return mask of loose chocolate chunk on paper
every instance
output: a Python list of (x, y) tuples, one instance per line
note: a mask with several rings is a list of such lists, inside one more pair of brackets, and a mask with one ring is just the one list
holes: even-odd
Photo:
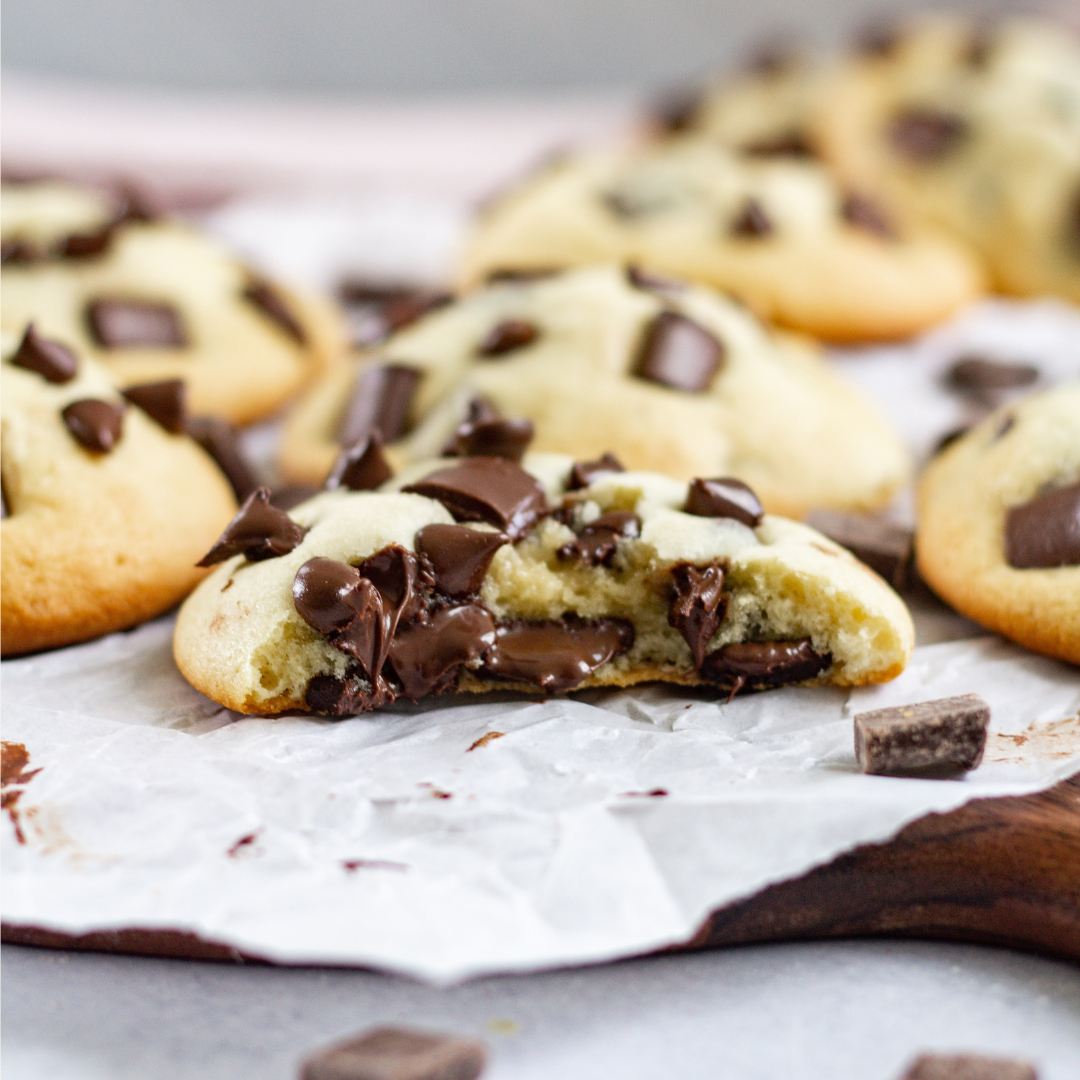
[(404, 696), (414, 701), (447, 688), (462, 664), (478, 659), (495, 641), (495, 622), (490, 612), (477, 602), (435, 610), (430, 616), (424, 616), (396, 634), (390, 643), (388, 661), (401, 685)]
[(69, 404), (61, 411), (62, 418), (71, 435), (87, 450), (98, 453), (109, 453), (121, 439), (123, 422), (123, 408), (117, 404), (95, 399), (80, 399)]
[(896, 233), (892, 223), (883, 208), (869, 197), (856, 193), (848, 193), (841, 203), (841, 217), (850, 224), (885, 239), (896, 239)]
[(728, 230), (731, 236), (743, 239), (756, 239), (771, 235), (773, 231), (773, 226), (772, 222), (761, 205), (756, 199), (748, 198), (739, 212), (731, 222)]
[(342, 487), (355, 491), (374, 490), (393, 477), (393, 472), (382, 450), (382, 444), (378, 432), (374, 432), (342, 450), (324, 483), (325, 489), (330, 490)]
[(13, 238), (0, 242), (0, 265), (29, 265), (39, 260), (40, 254), (36, 248), (28, 241), (18, 238)]
[(269, 282), (261, 279), (252, 279), (243, 289), (241, 294), (244, 299), (258, 309), (299, 346), (304, 346), (307, 342), (307, 334), (293, 312), (279, 293)]
[(633, 374), (640, 378), (689, 393), (698, 393), (708, 389), (724, 358), (724, 346), (714, 335), (694, 321), (678, 313), (663, 311), (646, 328), (633, 367)]
[(320, 489), (311, 484), (298, 483), (283, 486), (271, 490), (270, 501), (272, 505), (281, 510), (288, 511), (319, 493)]
[(618, 619), (587, 621), (568, 618), (560, 621), (526, 622), (515, 621), (498, 624), (495, 644), (485, 653), (483, 671), (494, 677), (533, 684), (552, 692), (563, 692), (573, 689), (609, 660), (632, 648), (635, 630), (629, 621)]
[(1007, 563), (1017, 569), (1049, 568), (1080, 565), (1080, 481), (1066, 486), (1051, 489), (1022, 505), (1010, 508), (1005, 514), (1005, 550)]
[(976, 693), (914, 704), (895, 706), (857, 714), (854, 719), (855, 755), (861, 772), (882, 775), (904, 775), (916, 773), (945, 774), (974, 769), (982, 759), (990, 716), (990, 707)]
[(1033, 365), (1021, 362), (997, 361), (977, 355), (967, 355), (960, 358), (950, 366), (946, 374), (946, 384), (957, 391), (979, 395), (989, 391), (1006, 390), (1028, 386), (1039, 379), (1039, 369)]
[(490, 331), (477, 347), (477, 355), (490, 358), (503, 356), (533, 343), (539, 337), (539, 330), (533, 322), (520, 319), (511, 319), (499, 323)]
[(447, 596), (456, 598), (476, 593), (481, 585), (496, 551), (509, 540), (504, 534), (481, 531), (460, 525), (449, 525), (436, 523), (425, 526), (418, 531), (415, 538), (416, 551), (430, 564), (437, 590)]
[(609, 565), (616, 550), (619, 538), (635, 538), (640, 535), (641, 523), (636, 514), (626, 511), (610, 511), (585, 525), (575, 539), (559, 548), (556, 556), (562, 560), (577, 560), (589, 565)]
[(686, 288), (686, 283), (678, 279), (646, 270), (636, 265), (631, 264), (626, 267), (627, 282), (634, 287), (648, 292), (671, 293), (683, 292)]
[(189, 342), (180, 314), (172, 305), (164, 302), (113, 297), (100, 297), (89, 302), (85, 311), (92, 339), (102, 348), (184, 348)]
[(18, 348), (10, 360), (15, 365), (39, 374), (49, 382), (59, 384), (67, 382), (74, 378), (78, 369), (78, 361), (73, 351), (58, 342), (42, 337), (31, 322), (27, 327)]
[(774, 687), (811, 679), (830, 666), (831, 656), (818, 654), (812, 648), (810, 638), (794, 641), (777, 641), (734, 643), (724, 646), (705, 657), (700, 669), (703, 676), (736, 692), (744, 686), (757, 687)]
[(283, 511), (269, 504), (269, 488), (262, 487), (252, 493), (244, 502), (235, 516), (207, 554), (195, 565), (209, 567), (241, 553), (250, 563), (282, 556), (301, 544), (307, 530), (295, 522)]
[(502, 458), (470, 457), (451, 467), (437, 470), (402, 490), (439, 500), (458, 521), (487, 521), (516, 541), (526, 534), (547, 507), (543, 490), (535, 479), (517, 465)]
[(915, 535), (911, 530), (884, 520), (871, 514), (862, 514), (831, 510), (814, 510), (809, 513), (805, 522), (848, 550), (888, 582), (895, 589), (900, 590), (909, 585)]
[(760, 524), (764, 511), (756, 495), (748, 485), (733, 478), (706, 479), (698, 478), (691, 481), (688, 491), (687, 500), (683, 510), (689, 514), (706, 517), (731, 518), (753, 528)]
[(192, 416), (185, 421), (185, 430), (214, 460), (228, 481), (238, 502), (244, 502), (260, 485), (250, 465), (241, 452), (236, 429), (226, 421), (218, 417)]
[(971, 1054), (946, 1054), (926, 1053), (918, 1056), (898, 1080), (1038, 1080), (1036, 1069), (1030, 1062)]
[(487, 1060), (486, 1046), (479, 1041), (403, 1028), (383, 1027), (313, 1054), (301, 1064), (300, 1080), (474, 1080), (481, 1075)]
[(397, 364), (366, 366), (358, 375), (339, 427), (339, 443), (349, 445), (378, 432), (383, 443), (392, 443), (405, 434), (408, 429), (411, 403), (423, 373), (413, 367)]
[(816, 156), (816, 149), (806, 133), (798, 128), (776, 136), (756, 140), (743, 144), (740, 148), (743, 153), (751, 157), (762, 158), (783, 157), (812, 158)]
[(56, 253), (62, 258), (75, 260), (93, 258), (103, 255), (110, 247), (115, 229), (115, 224), (111, 222), (93, 233), (72, 233), (61, 239), (56, 248)]
[(889, 136), (893, 146), (901, 155), (916, 163), (927, 164), (939, 161), (954, 150), (967, 133), (967, 124), (962, 118), (925, 107), (914, 106), (902, 111), (895, 116), (890, 126)]
[(592, 461), (574, 462), (565, 486), (568, 491), (579, 490), (589, 486), (596, 476), (604, 472), (625, 472), (624, 468), (615, 456), (609, 452), (605, 452), (600, 458)]
[(723, 620), (727, 606), (727, 598), (723, 595), (724, 568), (719, 562), (700, 568), (686, 562), (672, 567), (672, 592), (667, 622), (681, 633), (690, 648), (696, 669), (701, 667), (708, 644)]
[(186, 417), (186, 394), (183, 380), (173, 379), (132, 385), (125, 388), (122, 393), (127, 400), (141, 409), (167, 431), (174, 434), (182, 433), (185, 429)]
[(475, 422), (467, 421), (458, 427), (444, 456), (486, 456), (503, 458), (519, 463), (533, 438), (535, 428), (531, 420), (521, 418), (515, 419), (499, 417)]

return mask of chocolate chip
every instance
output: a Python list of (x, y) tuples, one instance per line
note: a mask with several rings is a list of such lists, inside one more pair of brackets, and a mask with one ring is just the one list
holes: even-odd
[(630, 285), (643, 291), (665, 293), (677, 293), (685, 291), (686, 287), (685, 283), (677, 279), (645, 270), (636, 265), (629, 265), (626, 269), (627, 279)]
[(1028, 386), (1037, 381), (1040, 373), (1037, 367), (1026, 363), (997, 361), (973, 354), (961, 357), (951, 365), (946, 374), (946, 382), (951, 388), (978, 396), (987, 391), (991, 392)]
[(0, 265), (29, 265), (37, 261), (40, 257), (38, 250), (29, 242), (19, 238), (6, 239), (0, 243)]
[(79, 260), (99, 257), (107, 251), (111, 244), (115, 228), (115, 224), (111, 222), (92, 233), (72, 233), (61, 239), (57, 246), (56, 251), (61, 258)]
[(486, 1049), (483, 1042), (401, 1028), (383, 1027), (316, 1053), (303, 1062), (299, 1080), (477, 1080), (486, 1065)]
[(562, 546), (557, 552), (558, 559), (580, 561), (590, 565), (610, 565), (620, 538), (637, 538), (640, 534), (641, 523), (637, 515), (626, 511), (609, 511), (583, 527), (575, 540)]
[(450, 444), (444, 452), (444, 456), (483, 456), (498, 457), (517, 462), (522, 459), (534, 435), (534, 424), (528, 419), (511, 419), (502, 417), (475, 422), (467, 421), (458, 427)]
[(98, 453), (107, 453), (115, 447), (122, 434), (123, 408), (113, 403), (95, 399), (81, 399), (71, 403), (62, 410), (62, 418), (71, 435), (87, 450)]
[(238, 502), (243, 502), (260, 486), (251, 467), (241, 452), (236, 429), (226, 421), (220, 418), (203, 416), (188, 417), (185, 423), (185, 430), (215, 462), (228, 481)]
[(633, 374), (640, 378), (689, 393), (697, 393), (708, 389), (724, 358), (724, 346), (714, 335), (694, 321), (678, 313), (665, 311), (658, 314), (646, 329), (633, 366)]
[(916, 163), (932, 163), (940, 160), (952, 152), (967, 134), (968, 126), (962, 118), (925, 107), (913, 106), (897, 114), (890, 125), (889, 136), (894, 147), (903, 156)]
[(141, 409), (167, 431), (174, 434), (182, 433), (185, 429), (186, 415), (186, 397), (184, 381), (177, 379), (132, 385), (125, 388), (122, 393), (126, 399)]
[(88, 304), (86, 312), (90, 332), (97, 345), (106, 348), (182, 348), (188, 346), (188, 339), (179, 313), (172, 305), (162, 302), (117, 298), (97, 298)]
[(270, 495), (270, 504), (281, 510), (287, 511), (305, 502), (319, 493), (320, 489), (311, 484), (297, 483), (273, 489)]
[(861, 194), (849, 193), (844, 198), (841, 205), (841, 216), (848, 224), (874, 234), (884, 239), (892, 240), (896, 238), (896, 233), (890, 220), (884, 211), (876, 202)]
[(982, 698), (974, 693), (915, 704), (894, 706), (857, 714), (854, 719), (855, 755), (861, 772), (882, 775), (901, 775), (915, 773), (945, 773), (974, 769), (982, 759), (990, 716), (990, 708)]
[(592, 461), (585, 461), (575, 462), (571, 470), (565, 485), (568, 491), (579, 490), (589, 486), (597, 475), (606, 472), (625, 472), (624, 468), (615, 456), (609, 452), (605, 452), (600, 458)]
[(485, 278), (486, 284), (527, 284), (557, 276), (563, 273), (562, 268), (546, 267), (535, 267), (531, 268), (501, 268), (490, 271)]
[(495, 643), (484, 656), (484, 671), (494, 677), (533, 684), (552, 692), (564, 692), (577, 686), (605, 663), (630, 649), (634, 640), (634, 627), (629, 621), (618, 619), (603, 619), (592, 621), (566, 618), (560, 621), (502, 623), (497, 626)]
[(1080, 565), (1080, 481), (1069, 485), (1052, 489), (1021, 505), (1010, 508), (1005, 514), (1005, 553), (1008, 564), (1016, 569), (1049, 568)]
[(393, 477), (393, 472), (383, 452), (380, 437), (376, 431), (341, 451), (325, 482), (325, 489), (332, 490), (342, 487), (355, 491), (374, 490)]
[(378, 432), (384, 443), (392, 443), (404, 435), (408, 429), (411, 403), (423, 373), (415, 368), (398, 364), (366, 366), (359, 372), (339, 427), (339, 442), (347, 446)]
[(773, 137), (754, 140), (741, 146), (741, 152), (748, 156), (758, 158), (791, 157), (800, 158), (812, 158), (816, 156), (816, 150), (805, 132), (796, 129)]
[(830, 666), (832, 656), (817, 654), (813, 649), (809, 638), (796, 641), (775, 641), (734, 643), (726, 645), (706, 656), (700, 668), (701, 674), (709, 680), (731, 688), (734, 693), (746, 686), (759, 688), (779, 686), (811, 679)]
[(470, 457), (451, 467), (440, 469), (402, 489), (441, 501), (458, 521), (486, 521), (516, 540), (521, 538), (535, 523), (547, 507), (543, 490), (535, 479), (517, 465), (502, 458)]
[(196, 565), (202, 567), (209, 567), (241, 553), (250, 562), (261, 561), (282, 556), (290, 552), (302, 542), (307, 530), (295, 522), (283, 511), (269, 504), (269, 488), (262, 487), (252, 493), (243, 503), (237, 513), (210, 550)]
[(661, 132), (672, 134), (687, 131), (694, 127), (705, 102), (705, 92), (700, 86), (670, 94), (654, 105), (652, 112), (654, 123)]
[(724, 518), (731, 518), (753, 528), (760, 524), (764, 511), (756, 495), (748, 485), (733, 478), (698, 479), (691, 480), (683, 512), (697, 516)]
[(919, 1054), (899, 1080), (1038, 1080), (1036, 1069), (1031, 1063), (1013, 1059), (993, 1058), (971, 1054)]
[(307, 342), (307, 335), (304, 328), (278, 292), (269, 282), (261, 279), (253, 279), (242, 289), (241, 296), (265, 315), (299, 346), (304, 346)]
[(496, 551), (509, 540), (503, 533), (484, 532), (459, 525), (436, 524), (426, 525), (418, 531), (415, 538), (415, 546), (418, 553), (427, 560), (433, 574), (436, 589), (445, 595), (456, 598), (476, 593), (481, 585)]
[(37, 373), (52, 383), (61, 384), (69, 381), (77, 375), (78, 363), (75, 355), (68, 347), (39, 335), (32, 324), (28, 325), (17, 350), (11, 359), (12, 364)]
[(704, 660), (707, 646), (723, 619), (727, 608), (727, 598), (723, 595), (724, 568), (719, 562), (700, 568), (686, 562), (672, 566), (671, 572), (673, 584), (668, 616), (668, 624), (680, 632), (690, 648), (695, 668), (700, 668)]
[(511, 319), (499, 323), (492, 329), (477, 347), (477, 354), (484, 357), (499, 357), (532, 344), (539, 335), (539, 329), (531, 322), (519, 319)]
[(414, 701), (447, 688), (462, 664), (479, 659), (496, 641), (495, 622), (490, 612), (480, 604), (473, 603), (439, 609), (396, 634), (390, 644), (388, 661), (401, 685), (404, 696)]
[(905, 588), (910, 582), (914, 537), (911, 530), (883, 520), (873, 515), (830, 510), (814, 510), (805, 519), (809, 525), (848, 550), (898, 590)]
[(740, 211), (732, 220), (729, 226), (728, 231), (731, 236), (744, 239), (756, 239), (770, 235), (773, 231), (773, 224), (761, 205), (755, 198), (747, 198)]

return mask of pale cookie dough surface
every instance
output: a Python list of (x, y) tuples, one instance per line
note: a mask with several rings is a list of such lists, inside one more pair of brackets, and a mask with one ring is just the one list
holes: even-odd
[[(834, 341), (902, 337), (936, 323), (982, 291), (982, 273), (968, 255), (947, 240), (918, 231), (891, 238), (849, 223), (842, 215), (845, 194), (818, 163), (794, 159), (752, 159), (725, 148), (708, 138), (691, 136), (664, 140), (645, 147), (580, 156), (552, 166), (497, 203), (478, 221), (460, 267), (460, 282), (473, 285), (498, 270), (565, 267), (615, 260), (634, 263), (728, 291), (740, 297), (763, 318)], [(738, 232), (751, 201), (768, 222), (768, 232)]]
[(1016, 569), (1005, 560), (1006, 513), (1051, 489), (1080, 482), (1080, 383), (1073, 382), (998, 411), (943, 452), (928, 468), (919, 486), (918, 568), (928, 584), (961, 613), (1031, 649), (1080, 664), (1080, 565)]
[[(341, 318), (328, 301), (273, 284), (272, 290), (303, 333), (302, 344), (242, 294), (255, 275), (215, 240), (177, 221), (120, 222), (101, 255), (76, 259), (53, 256), (4, 265), (0, 315), (4, 332), (20, 335), (31, 320), (44, 333), (107, 365), (118, 386), (175, 378), (184, 379), (191, 411), (245, 423), (271, 413), (338, 355), (345, 341)], [(46, 247), (64, 234), (102, 226), (101, 207), (89, 193), (51, 185), (18, 185), (5, 191), (4, 241), (22, 237)], [(187, 341), (181, 346), (137, 345), (110, 347), (94, 339), (88, 320), (88, 305), (103, 297), (165, 304), (174, 309)]]
[(214, 462), (187, 436), (171, 435), (136, 407), (127, 407), (118, 444), (108, 453), (91, 453), (76, 441), (62, 419), (61, 410), (71, 402), (88, 398), (123, 404), (107, 374), (93, 362), (81, 357), (77, 376), (59, 385), (8, 362), (17, 342), (4, 335), (3, 349), (0, 444), (4, 494), (9, 514), (0, 525), (2, 632), (4, 656), (78, 642), (140, 623), (169, 609), (186, 595), (205, 573), (194, 565), (236, 509), (230, 489)]
[[(909, 476), (909, 454), (876, 408), (830, 370), (819, 349), (800, 339), (767, 330), (738, 304), (705, 288), (644, 289), (634, 286), (621, 268), (597, 266), (534, 281), (493, 284), (397, 333), (370, 358), (336, 367), (310, 389), (287, 422), (280, 466), (289, 479), (321, 484), (337, 454), (339, 423), (361, 364), (402, 364), (424, 372), (411, 404), (412, 431), (389, 449), (397, 465), (439, 455), (473, 397), (487, 398), (505, 417), (526, 417), (536, 425), (532, 450), (572, 454), (585, 461), (611, 450), (626, 468), (659, 470), (677, 477), (734, 475), (752, 486), (768, 510), (800, 517), (810, 506), (873, 507), (885, 503)], [(680, 391), (633, 375), (635, 359), (646, 329), (662, 310), (686, 315), (715, 336), (725, 349), (718, 372), (701, 392)], [(507, 320), (525, 320), (537, 329), (531, 344), (497, 357), (478, 356), (478, 348), (495, 327)]]
[[(640, 539), (622, 539), (610, 567), (562, 561), (555, 554), (575, 533), (556, 519), (546, 518), (524, 539), (498, 548), (479, 591), (479, 599), (500, 620), (553, 620), (571, 614), (587, 619), (614, 617), (633, 623), (634, 646), (600, 667), (579, 686), (624, 686), (655, 679), (691, 685), (704, 685), (684, 638), (668, 624), (672, 565), (725, 564), (729, 606), (709, 648), (746, 640), (765, 641), (810, 638), (814, 649), (832, 661), (812, 682), (855, 686), (892, 679), (905, 667), (914, 639), (908, 609), (880, 579), (841, 548), (808, 527), (769, 515), (754, 529), (731, 519), (698, 517), (682, 512), (688, 485), (651, 473), (603, 473), (586, 489), (572, 493), (586, 519), (611, 510), (630, 510), (641, 518)], [(308, 681), (319, 675), (345, 676), (350, 660), (296, 613), (292, 590), (296, 572), (317, 555), (355, 565), (391, 544), (413, 551), (416, 532), (426, 524), (454, 522), (442, 502), (396, 490), (448, 464), (439, 460), (414, 466), (375, 492), (326, 491), (291, 511), (291, 517), (309, 530), (300, 544), (286, 555), (249, 564), (241, 554), (219, 565), (181, 607), (173, 651), (181, 671), (196, 688), (229, 708), (251, 714), (304, 708)], [(551, 506), (560, 503), (573, 460), (565, 455), (528, 456), (523, 465), (541, 483)], [(521, 683), (497, 682), (476, 672), (478, 661), (460, 674), (457, 688), (476, 692), (497, 687), (537, 691)]]

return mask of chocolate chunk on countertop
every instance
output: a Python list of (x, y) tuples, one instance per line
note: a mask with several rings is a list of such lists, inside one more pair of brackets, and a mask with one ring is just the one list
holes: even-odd
[(947, 1054), (925, 1053), (919, 1055), (898, 1080), (1038, 1080), (1036, 1069), (1030, 1062), (972, 1054)]
[(849, 551), (888, 582), (894, 589), (901, 590), (913, 583), (912, 559), (914, 547), (914, 534), (911, 530), (884, 520), (873, 515), (831, 510), (814, 510), (807, 515), (806, 523)]
[(484, 1070), (487, 1059), (486, 1048), (482, 1041), (406, 1028), (382, 1027), (314, 1053), (301, 1063), (300, 1080), (476, 1080)]
[(855, 755), (861, 772), (879, 775), (948, 775), (976, 768), (983, 756), (990, 717), (989, 705), (975, 693), (913, 704), (889, 707), (857, 714), (854, 719)]
[(13, 365), (35, 372), (50, 382), (59, 384), (67, 382), (74, 378), (78, 369), (78, 363), (74, 353), (67, 347), (58, 342), (39, 336), (31, 322), (27, 327), (19, 346), (10, 361)]
[(292, 520), (285, 512), (269, 503), (269, 489), (264, 487), (253, 492), (245, 501), (212, 548), (196, 565), (207, 568), (242, 552), (249, 562), (261, 561), (286, 554), (300, 544), (307, 530)]

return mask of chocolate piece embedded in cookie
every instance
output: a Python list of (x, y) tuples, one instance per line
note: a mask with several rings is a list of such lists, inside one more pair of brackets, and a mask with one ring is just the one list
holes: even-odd
[(62, 411), (62, 418), (70, 433), (85, 449), (97, 453), (107, 453), (113, 449), (121, 437), (123, 422), (123, 408), (116, 404), (96, 399), (81, 399), (68, 404)]
[(917, 164), (927, 164), (937, 162), (947, 156), (967, 134), (968, 128), (967, 122), (959, 116), (924, 107), (914, 106), (903, 110), (894, 117), (889, 129), (889, 136), (893, 146), (900, 155)]
[(235, 428), (225, 420), (216, 417), (192, 416), (185, 421), (185, 430), (213, 459), (228, 481), (238, 502), (244, 502), (260, 485), (250, 465), (242, 454)]
[(444, 452), (444, 456), (485, 456), (502, 458), (515, 462), (520, 462), (533, 438), (534, 426), (531, 420), (495, 416), (476, 420), (467, 420), (458, 427)]
[(971, 1054), (946, 1054), (928, 1053), (919, 1055), (898, 1080), (1038, 1080), (1036, 1069), (1032, 1064), (1024, 1061)]
[(687, 317), (672, 311), (663, 311), (655, 317), (646, 330), (633, 367), (633, 374), (639, 378), (690, 393), (699, 393), (707, 389), (721, 366), (724, 355), (724, 346), (715, 336), (699, 324)]
[(873, 515), (824, 510), (814, 510), (805, 519), (809, 525), (848, 550), (899, 591), (909, 584), (914, 545), (914, 534), (910, 529), (891, 523)]
[(251, 280), (241, 291), (242, 298), (258, 309), (298, 345), (303, 346), (307, 344), (307, 334), (278, 291), (267, 281), (257, 278)]
[(484, 1069), (487, 1057), (486, 1048), (481, 1041), (402, 1028), (382, 1027), (309, 1056), (301, 1066), (300, 1080), (476, 1080)]
[(179, 349), (190, 345), (180, 314), (174, 306), (167, 302), (116, 297), (104, 297), (90, 301), (85, 312), (91, 336), (96, 344), (106, 349), (149, 348)]
[(347, 447), (342, 451), (326, 479), (324, 487), (329, 491), (341, 487), (356, 491), (373, 490), (393, 477), (393, 471), (383, 452), (381, 440), (377, 431)]
[(774, 229), (773, 223), (758, 200), (749, 197), (744, 203), (741, 209), (728, 226), (728, 231), (731, 236), (743, 239), (757, 239), (769, 236), (773, 233)]
[(76, 260), (96, 258), (104, 254), (111, 245), (116, 225), (110, 222), (97, 231), (89, 233), (71, 233), (61, 239), (54, 251), (60, 258)]
[(186, 402), (185, 385), (183, 380), (174, 379), (155, 382), (132, 385), (122, 390), (122, 394), (127, 400), (141, 409), (167, 431), (173, 434), (179, 434), (185, 431), (186, 417)]
[(32, 323), (27, 326), (19, 346), (11, 360), (14, 365), (35, 372), (50, 382), (59, 384), (67, 382), (74, 378), (78, 370), (78, 362), (73, 351), (58, 342), (45, 338), (38, 334)]
[(812, 647), (810, 638), (794, 641), (774, 641), (731, 643), (706, 656), (700, 667), (703, 676), (722, 686), (731, 688), (734, 694), (745, 687), (756, 688), (773, 687), (810, 680), (826, 670), (832, 663), (831, 656), (818, 654)]
[(497, 324), (485, 337), (477, 347), (477, 354), (486, 358), (498, 358), (532, 344), (539, 337), (539, 331), (535, 324), (529, 321), (520, 319), (510, 319)]
[(566, 483), (566, 491), (574, 491), (589, 486), (595, 477), (604, 472), (625, 472), (624, 467), (612, 453), (604, 453), (600, 458), (592, 461), (579, 461), (574, 463)]
[(982, 759), (990, 717), (990, 707), (976, 693), (909, 705), (894, 706), (855, 715), (854, 722), (856, 760), (862, 772), (883, 775), (901, 775), (924, 772), (939, 773), (966, 771), (975, 768)]
[(377, 432), (384, 443), (394, 442), (408, 430), (411, 402), (423, 374), (419, 370), (399, 363), (366, 367), (359, 374), (343, 414), (339, 429), (339, 441), (346, 446)]
[(264, 487), (252, 493), (245, 501), (218, 540), (197, 565), (205, 567), (212, 566), (238, 554), (243, 554), (250, 563), (278, 557), (291, 551), (301, 543), (307, 530), (295, 522), (283, 511), (271, 505), (269, 501), (269, 489)]
[(764, 512), (756, 495), (748, 485), (734, 478), (698, 479), (691, 482), (683, 512), (699, 516), (708, 517), (731, 518), (753, 528), (760, 524)]
[(1051, 568), (1080, 565), (1080, 481), (1066, 486), (1051, 489), (1022, 505), (1010, 508), (1006, 513), (1004, 541), (1007, 563), (1017, 569)]
[(559, 559), (566, 561), (578, 560), (592, 566), (610, 565), (620, 538), (637, 538), (640, 534), (641, 522), (637, 515), (628, 511), (609, 511), (583, 526), (575, 539), (559, 548), (556, 554)]
[(434, 523), (423, 527), (417, 532), (415, 540), (416, 550), (430, 565), (438, 591), (449, 597), (460, 597), (473, 594), (479, 590), (492, 559), (499, 548), (510, 541), (503, 533), (481, 531), (461, 525), (450, 525)]
[(687, 562), (672, 567), (672, 592), (667, 621), (681, 633), (691, 651), (695, 668), (700, 669), (704, 660), (708, 644), (723, 620), (728, 604), (723, 592), (724, 568), (719, 562), (699, 568)]
[(878, 203), (866, 196), (856, 193), (848, 193), (841, 204), (841, 217), (849, 224), (888, 240), (895, 239), (897, 235), (892, 223), (885, 211)]
[(447, 687), (463, 664), (479, 659), (496, 641), (495, 621), (489, 610), (477, 603), (468, 603), (434, 610), (397, 633), (391, 640), (388, 659), (405, 697), (415, 701)]

